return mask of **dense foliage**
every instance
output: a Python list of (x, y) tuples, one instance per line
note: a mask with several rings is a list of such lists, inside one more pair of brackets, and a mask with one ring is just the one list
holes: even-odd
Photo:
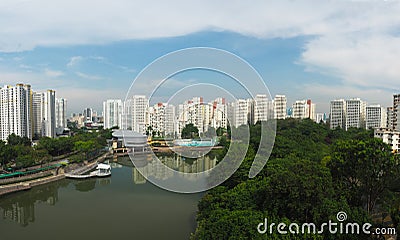
[(46, 163), (52, 160), (56, 157), (62, 156), (66, 154), (75, 153), (71, 158), (72, 161), (81, 161), (90, 157), (100, 149), (106, 145), (106, 139), (111, 138), (111, 131), (102, 129), (97, 132), (90, 132), (80, 131), (73, 136), (69, 137), (50, 138), (46, 137), (41, 137), (33, 147), (29, 138), (21, 137), (12, 134), (8, 137), (7, 142), (0, 141), (0, 162), (1, 166), (14, 166), (14, 168), (28, 167), (33, 165)]
[(181, 137), (184, 139), (190, 139), (199, 138), (199, 132), (198, 128), (191, 123), (190, 123), (186, 125), (185, 126), (182, 130)]
[[(280, 223), (314, 223), (318, 226), (330, 220), (337, 221), (336, 214), (341, 211), (347, 213), (349, 221), (360, 223), (371, 222), (378, 226), (373, 220), (373, 213), (390, 213), (394, 227), (398, 227), (400, 216), (400, 203), (396, 191), (399, 173), (398, 157), (391, 153), (390, 147), (374, 137), (372, 131), (360, 129), (351, 129), (347, 132), (341, 129), (331, 130), (324, 124), (317, 124), (309, 120), (286, 119), (278, 122), (276, 140), (270, 159), (257, 177), (249, 179), (248, 174), (260, 141), (260, 123), (250, 127), (250, 142), (246, 156), (238, 170), (224, 183), (208, 192), (199, 203), (197, 219), (198, 227), (192, 237), (194, 239), (371, 239), (371, 236), (357, 235), (332, 235), (327, 231), (323, 234), (278, 234), (276, 230), (271, 234), (259, 234), (256, 227), (267, 218), (269, 222)], [(227, 152), (226, 148), (219, 159)], [(381, 236), (374, 236), (376, 240)]]

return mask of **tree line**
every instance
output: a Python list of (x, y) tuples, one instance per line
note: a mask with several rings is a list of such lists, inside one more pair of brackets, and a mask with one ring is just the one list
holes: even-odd
[[(372, 130), (354, 129), (347, 131), (340, 129), (331, 130), (326, 124), (317, 124), (310, 120), (285, 119), (277, 121), (277, 132), (274, 146), (270, 158), (260, 174), (251, 180), (247, 177), (260, 143), (261, 123), (249, 126), (250, 132), (249, 146), (243, 144), (241, 151), (247, 148), (246, 156), (238, 170), (224, 183), (205, 194), (198, 204), (197, 228), (191, 239), (383, 239), (378, 235), (332, 235), (327, 231), (323, 234), (290, 234), (282, 235), (277, 233), (262, 235), (257, 230), (258, 224), (266, 218), (271, 222), (280, 223), (314, 223), (318, 226), (328, 220), (337, 221), (336, 215), (339, 211), (347, 213), (349, 222), (365, 223), (370, 222), (376, 227), (382, 226), (382, 221), (377, 221), (376, 216), (386, 214), (391, 218), (393, 227), (399, 231), (400, 209), (400, 177), (399, 156), (393, 154), (390, 147), (379, 139), (374, 139)], [(228, 140), (223, 151), (219, 156), (220, 160), (224, 157), (230, 145)]]
[(94, 154), (107, 145), (106, 139), (111, 138), (111, 130), (104, 130), (102, 129), (97, 132), (87, 132), (81, 131), (69, 137), (50, 138), (46, 137), (42, 137), (34, 144), (26, 137), (21, 137), (14, 134), (9, 135), (6, 142), (4, 141), (0, 141), (0, 163), (4, 170), (11, 167), (15, 169), (27, 167), (39, 164), (47, 163), (51, 161), (56, 157), (62, 156), (66, 154), (76, 153), (70, 157), (70, 161), (82, 161)]

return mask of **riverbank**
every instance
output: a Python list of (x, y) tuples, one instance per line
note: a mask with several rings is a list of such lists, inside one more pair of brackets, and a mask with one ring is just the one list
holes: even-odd
[(80, 174), (86, 172), (94, 167), (100, 162), (104, 162), (107, 157), (109, 153), (107, 152), (98, 157), (91, 162), (87, 162), (82, 165), (77, 163), (76, 164), (72, 164), (61, 171), (57, 170), (52, 170), (52, 176), (48, 176), (41, 178), (9, 184), (3, 185), (0, 186), (0, 196), (12, 193), (31, 189), (33, 187), (64, 179), (66, 173)]
[(215, 146), (211, 147), (207, 146), (170, 146), (172, 147), (167, 146), (163, 146), (161, 147), (152, 147), (152, 151), (155, 153), (172, 153), (177, 152), (204, 151), (220, 149), (224, 149), (223, 148), (222, 146)]

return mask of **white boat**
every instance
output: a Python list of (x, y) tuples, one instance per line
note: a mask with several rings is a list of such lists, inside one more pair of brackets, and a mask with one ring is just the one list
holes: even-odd
[(96, 168), (96, 171), (92, 172), (95, 173), (97, 177), (106, 177), (111, 175), (111, 166), (107, 164), (99, 163)]
[(66, 174), (64, 175), (68, 178), (83, 179), (95, 177), (107, 177), (111, 175), (111, 166), (107, 164), (99, 163), (96, 168), (96, 170), (92, 171), (88, 174), (82, 174), (84, 175), (78, 174)]

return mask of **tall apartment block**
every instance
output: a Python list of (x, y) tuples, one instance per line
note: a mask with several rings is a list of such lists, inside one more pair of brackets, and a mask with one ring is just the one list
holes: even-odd
[(267, 95), (266, 95), (259, 94), (255, 96), (254, 101), (254, 119), (253, 124), (257, 123), (259, 121), (266, 121), (274, 116), (272, 114), (273, 110), (272, 101), (269, 101)]
[(381, 107), (381, 105), (371, 105), (366, 107), (366, 129), (383, 128), (387, 127), (386, 123), (387, 119), (386, 110), (385, 108)]
[(52, 137), (51, 138), (55, 137), (56, 120), (55, 111), (55, 91), (53, 90), (47, 90), (44, 94), (44, 108), (43, 123), (42, 136)]
[(393, 103), (392, 124), (393, 130), (398, 131), (400, 131), (400, 94), (397, 94), (393, 95)]
[(233, 126), (238, 127), (241, 125), (247, 125), (249, 120), (249, 107), (250, 107), (249, 103), (250, 103), (248, 100), (244, 99), (239, 99), (235, 101), (234, 106), (234, 110), (233, 108), (234, 113), (233, 118)]
[(225, 98), (218, 98), (214, 100), (212, 104), (211, 121), (211, 127), (215, 128), (216, 129), (220, 127), (223, 128), (227, 128), (227, 121), (228, 107), (226, 103)]
[(314, 120), (315, 122), (316, 118), (315, 109), (315, 104), (313, 104), (311, 100), (297, 100), (292, 106), (292, 116), (293, 118), (302, 119), (308, 118)]
[(387, 119), (386, 120), (386, 127), (393, 130), (394, 128), (393, 119), (394, 121), (393, 114), (393, 107), (388, 107), (386, 110)]
[(56, 130), (57, 134), (61, 134), (65, 127), (66, 129), (67, 127), (67, 118), (66, 114), (67, 108), (67, 100), (63, 98), (56, 98), (55, 105), (56, 124)]
[(365, 126), (365, 119), (366, 103), (360, 99), (359, 98), (355, 98), (355, 99), (346, 100), (346, 115), (345, 119), (346, 125), (345, 129), (347, 130), (350, 128), (364, 128)]
[(14, 133), (15, 134), (22, 137), (27, 137), (31, 139), (33, 134), (32, 103), (32, 94), (31, 85), (18, 84), (15, 86), (5, 86), (2, 88), (0, 88), (0, 130), (1, 134), (0, 136), (1, 140), (6, 140), (10, 134)]
[(104, 124), (104, 128), (108, 129), (114, 127), (121, 127), (122, 125), (122, 121), (123, 105), (121, 100), (119, 99), (110, 99), (103, 102), (103, 108)]
[(274, 118), (277, 119), (285, 119), (287, 114), (287, 100), (285, 95), (276, 95), (274, 99)]
[(148, 100), (145, 95), (135, 95), (125, 101), (125, 108), (124, 108), (126, 119), (127, 117), (127, 128), (140, 133), (145, 133), (146, 129), (146, 116), (149, 105)]
[(56, 136), (56, 107), (55, 94), (56, 94), (54, 90), (47, 90), (46, 92), (40, 93), (34, 92), (32, 96), (33, 101), (32, 102), (34, 129), (34, 134), (35, 138), (42, 137), (50, 137), (52, 138)]
[(213, 111), (213, 105), (211, 104), (204, 103), (202, 97), (195, 97), (190, 100), (184, 102), (183, 104), (179, 104), (178, 109), (178, 126), (177, 133), (179, 136), (181, 132), (185, 125), (192, 124), (197, 127), (200, 133), (206, 132), (211, 125), (212, 121)]
[(330, 127), (331, 129), (342, 128), (344, 129), (346, 125), (346, 101), (342, 99), (338, 100), (335, 100), (331, 101), (330, 106)]
[(366, 102), (365, 102), (358, 98), (352, 98), (354, 99), (344, 100), (343, 99), (331, 101), (330, 108), (330, 126), (332, 130), (338, 127), (348, 130), (350, 128), (366, 128)]
[(162, 103), (158, 103), (153, 106), (149, 107), (148, 114), (148, 126), (151, 126), (153, 132), (154, 132), (159, 136), (174, 136), (175, 130), (175, 108), (173, 105), (169, 104)]

